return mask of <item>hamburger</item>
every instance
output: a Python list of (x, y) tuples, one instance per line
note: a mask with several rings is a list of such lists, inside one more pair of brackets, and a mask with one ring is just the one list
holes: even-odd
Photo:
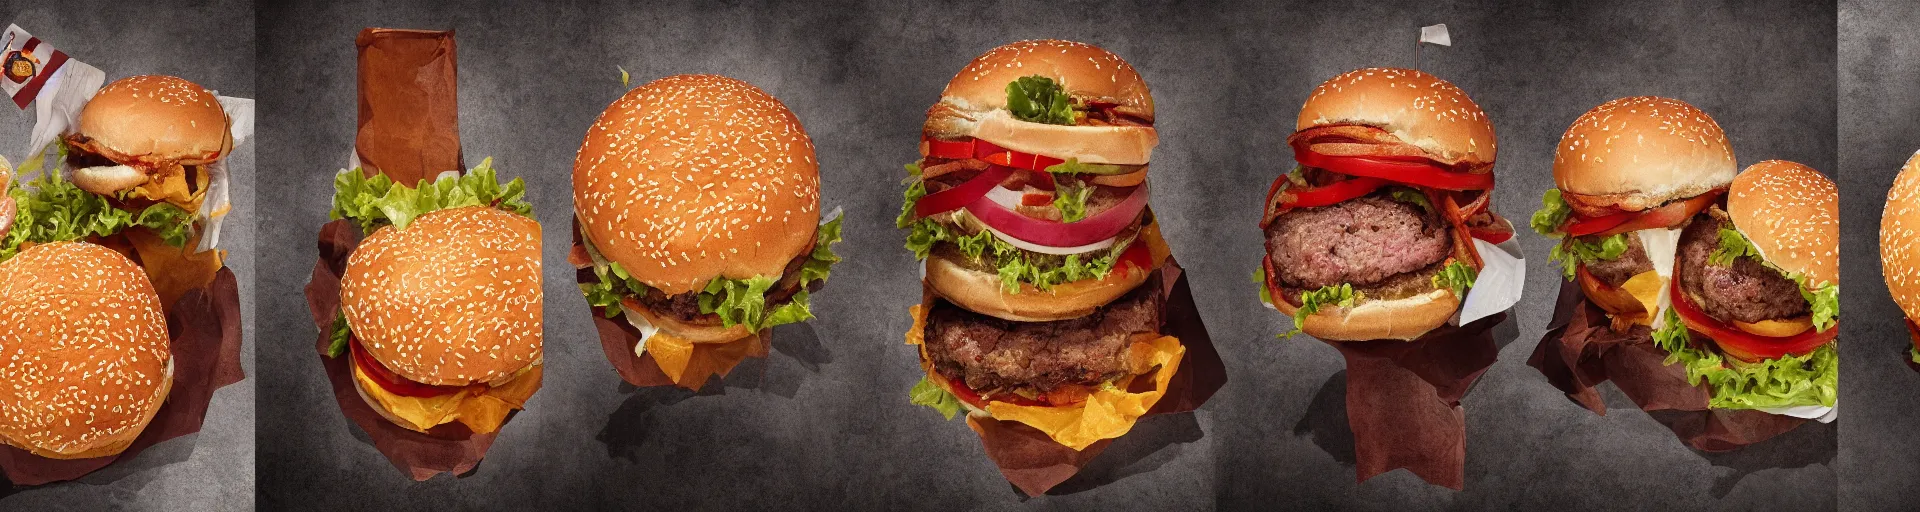
[(390, 182), (383, 174), (368, 178), (357, 168), (337, 175), (334, 218), (356, 221), (368, 236), (353, 250), (341, 275), (339, 306), (328, 356), (347, 357), (353, 382), (361, 397), (384, 418), (406, 429), (425, 432), (456, 421), (477, 434), (495, 433), (513, 410), (521, 409), (542, 383), (543, 309), (539, 224), (531, 218), (521, 179), (500, 187), (489, 160), (464, 175), (447, 174), (411, 187)]
[(1335, 76), (1315, 88), (1302, 108), (1288, 142), (1299, 165), (1271, 185), (1263, 220), (1267, 254), (1257, 280), (1263, 283), (1262, 299), (1294, 319), (1295, 331), (1328, 341), (1413, 340), (1445, 324), (1459, 311), (1483, 264), (1474, 239), (1496, 244), (1511, 238), (1511, 226), (1489, 210), (1497, 143), (1491, 123), (1479, 106), (1454, 84), (1418, 70), (1368, 67)]
[(1920, 326), (1913, 320), (1920, 317), (1920, 245), (1920, 234), (1914, 226), (1920, 226), (1920, 153), (1916, 153), (1904, 166), (1887, 195), (1880, 230), (1880, 251), (1884, 279), (1890, 294), (1903, 311), (1913, 346), (1908, 355), (1914, 363), (1920, 364)]
[[(57, 142), (54, 152), (69, 170), (66, 177), (39, 157), (24, 164), (22, 174), (44, 170), (39, 178), (7, 192), (15, 208), (0, 203), (0, 211), (15, 210), (12, 227), (6, 226), (6, 214), (0, 212), (0, 228), (7, 228), (4, 247), (16, 248), (26, 242), (87, 240), (114, 248), (145, 268), (164, 305), (169, 306), (186, 291), (207, 285), (222, 266), (222, 251), (187, 250), (188, 245), (211, 246), (200, 241), (204, 232), (214, 241), (219, 219), (228, 213), (224, 193), (225, 170), (217, 163), (232, 150), (233, 140), (226, 112), (211, 92), (189, 81), (171, 76), (143, 75), (120, 79), (100, 89), (81, 111), (73, 130)], [(12, 249), (0, 249), (0, 259), (9, 256)]]
[(1040, 429), (1058, 443), (1077, 449), (1124, 434), (1164, 391), (1185, 349), (1176, 338), (1162, 335), (1163, 294), (1158, 271), (1168, 254), (1148, 206), (1147, 169), (1156, 138), (1153, 97), (1141, 76), (1123, 59), (1097, 46), (1058, 40), (1033, 40), (1004, 45), (973, 59), (952, 79), (925, 117), (918, 161), (907, 166), (911, 178), (897, 226), (910, 231), (906, 245), (924, 264), (925, 301), (914, 309), (908, 342), (919, 346), (925, 377), (912, 391), (913, 402), (934, 407), (950, 418), (963, 408), (979, 418), (1019, 421)]
[(9, 383), (0, 393), (0, 441), (45, 458), (78, 459), (111, 456), (121, 453), (140, 435), (167, 398), (174, 374), (166, 318), (155, 290), (140, 267), (125, 256), (99, 245), (71, 242), (34, 244), (0, 264), (0, 362), (0, 378)]
[[(830, 248), (839, 238), (840, 218), (821, 223), (819, 171), (813, 145), (798, 119), (778, 100), (746, 82), (718, 75), (681, 75), (662, 78), (634, 88), (610, 105), (588, 130), (576, 157), (572, 176), (575, 210), (582, 250), (574, 258), (588, 302), (609, 317), (623, 317), (643, 334), (633, 349), (638, 356), (649, 353), (692, 354), (696, 345), (712, 348), (734, 343), (757, 343), (770, 327), (812, 319), (809, 296), (823, 285), (838, 258)], [(699, 375), (681, 385), (698, 386), (707, 376)]]
[(1682, 101), (1654, 97), (1634, 97), (1610, 101), (1581, 116), (1563, 136), (1555, 158), (1556, 189), (1548, 192), (1532, 223), (1537, 232), (1562, 239), (1553, 254), (1587, 299), (1608, 313), (1614, 332), (1648, 332), (1654, 343), (1670, 353), (1666, 364), (1683, 364), (1692, 384), (1707, 383), (1711, 389), (1709, 404), (1713, 408), (1778, 410), (1788, 407), (1830, 407), (1834, 404), (1838, 357), (1832, 342), (1837, 334), (1838, 222), (1836, 186), (1817, 171), (1792, 162), (1764, 161), (1736, 173), (1732, 151), (1720, 127), (1707, 114)]

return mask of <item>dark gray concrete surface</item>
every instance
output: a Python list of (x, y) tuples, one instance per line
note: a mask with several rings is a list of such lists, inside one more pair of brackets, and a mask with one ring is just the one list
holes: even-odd
[[(1452, 6), (1430, 2), (1206, 4), (972, 3), (907, 7), (905, 3), (505, 5), (427, 6), (388, 1), (260, 6), (261, 154), (273, 177), (261, 189), (262, 210), (259, 356), (273, 369), (259, 378), (261, 509), (894, 508), (949, 510), (1026, 508), (1119, 509), (1290, 508), (1419, 509), (1529, 508), (1836, 509), (1836, 426), (1813, 425), (1731, 455), (1695, 453), (1608, 386), (1609, 417), (1596, 416), (1570, 403), (1524, 362), (1544, 328), (1559, 279), (1544, 257), (1551, 241), (1522, 233), (1531, 261), (1527, 292), (1500, 358), (1466, 400), (1469, 434), (1466, 491), (1448, 492), (1399, 471), (1356, 485), (1342, 407), (1342, 362), (1333, 349), (1308, 339), (1275, 340), (1289, 322), (1260, 306), (1248, 277), (1262, 255), (1256, 224), (1267, 183), (1292, 165), (1283, 141), (1308, 90), (1327, 77), (1358, 66), (1411, 66), (1418, 26), (1449, 23), (1456, 46), (1426, 49), (1421, 67), (1459, 84), (1487, 109), (1502, 139), (1496, 210), (1523, 223), (1550, 184), (1551, 153), (1560, 134), (1581, 112), (1615, 97), (1653, 93), (1685, 99), (1710, 112), (1727, 129), (1742, 164), (1777, 157), (1835, 170), (1835, 7), (1815, 2), (1595, 2)], [(946, 81), (972, 57), (1003, 42), (1047, 36), (1106, 46), (1138, 67), (1155, 91), (1162, 142), (1155, 158), (1154, 205), (1233, 379), (1198, 413), (1145, 420), (1059, 495), (1024, 500), (1003, 481), (965, 425), (908, 403), (904, 392), (920, 377), (912, 350), (902, 344), (906, 307), (918, 299), (915, 266), (892, 223), (923, 115)], [(547, 385), (504, 430), (485, 463), (468, 476), (413, 483), (395, 472), (339, 412), (311, 346), (314, 333), (300, 292), (315, 258), (314, 233), (325, 220), (331, 176), (349, 154), (355, 123), (354, 34), (366, 25), (459, 31), (462, 131), (470, 163), (491, 154), (505, 174), (527, 177), (547, 237)], [(585, 127), (621, 90), (616, 65), (640, 82), (675, 73), (722, 73), (755, 83), (793, 108), (819, 146), (825, 206), (847, 208), (845, 260), (815, 301), (816, 321), (777, 329), (774, 354), (703, 393), (624, 387), (601, 354), (587, 310), (564, 263), (570, 211), (569, 169)]]
[(1851, 510), (1911, 510), (1920, 499), (1920, 444), (1913, 439), (1920, 423), (1920, 376), (1905, 365), (1908, 338), (1899, 307), (1890, 299), (1880, 270), (1878, 234), (1887, 191), (1904, 162), (1920, 148), (1920, 66), (1920, 33), (1911, 28), (1920, 17), (1920, 4), (1893, 0), (1848, 1), (1839, 2), (1839, 139), (1843, 202), (1842, 278), (1847, 287), (1841, 298), (1848, 319), (1841, 333), (1846, 343), (1841, 401), (1849, 403), (1839, 457), (1841, 506)]
[[(253, 280), (255, 265), (254, 147), (250, 142), (228, 156), (233, 186), (233, 212), (224, 225), (222, 248), (231, 252), (227, 261), (238, 279), (246, 340), (241, 363), (250, 378), (215, 392), (201, 433), (165, 442), (76, 481), (26, 488), (0, 488), (0, 510), (99, 510), (122, 509), (181, 510), (244, 510), (253, 508), (255, 489), (255, 370), (252, 347), (255, 308)], [(254, 97), (254, 6), (246, 1), (197, 2), (190, 5), (158, 6), (109, 1), (51, 2), (0, 0), (0, 23), (11, 22), (83, 62), (102, 69), (109, 81), (137, 74), (167, 74), (186, 78), (226, 96)], [(34, 120), (33, 110), (18, 110), (9, 101), (0, 108), (0, 153), (17, 164), (23, 159)]]

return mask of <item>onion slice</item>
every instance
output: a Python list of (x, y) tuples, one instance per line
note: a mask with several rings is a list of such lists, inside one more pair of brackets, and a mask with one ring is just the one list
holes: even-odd
[(1128, 197), (1112, 208), (1077, 222), (1063, 223), (1031, 218), (1009, 209), (983, 196), (965, 206), (967, 211), (984, 224), (1009, 238), (1044, 246), (1060, 248), (1071, 248), (1092, 244), (1114, 237), (1131, 224), (1146, 207), (1148, 194), (1145, 186), (1135, 187)]
[(1011, 175), (1015, 169), (1002, 166), (992, 166), (961, 185), (922, 197), (915, 205), (915, 212), (920, 218), (958, 209), (977, 201)]

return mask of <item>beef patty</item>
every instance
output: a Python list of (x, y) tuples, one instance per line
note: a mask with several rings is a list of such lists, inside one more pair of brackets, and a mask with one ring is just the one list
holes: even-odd
[(1048, 392), (1064, 385), (1098, 385), (1129, 373), (1128, 352), (1136, 333), (1158, 333), (1162, 306), (1158, 273), (1154, 277), (1123, 297), (1081, 318), (1042, 322), (1016, 322), (976, 313), (941, 300), (935, 301), (927, 316), (924, 334), (925, 348), (936, 372), (949, 379), (958, 380), (974, 390), (1027, 389)]
[(1718, 233), (1720, 227), (1732, 225), (1717, 206), (1695, 217), (1683, 232), (1678, 248), (1679, 258), (1677, 265), (1683, 291), (1692, 298), (1692, 302), (1710, 316), (1723, 322), (1733, 320), (1752, 323), (1764, 320), (1794, 318), (1810, 314), (1810, 306), (1799, 292), (1799, 285), (1772, 268), (1753, 258), (1739, 257), (1729, 266), (1712, 265), (1708, 260), (1713, 251), (1721, 246)]
[[(1592, 261), (1583, 263), (1586, 271), (1596, 279), (1612, 287), (1619, 287), (1634, 276), (1655, 269), (1639, 237), (1628, 234), (1625, 238), (1628, 247), (1619, 257), (1609, 260)], [(1605, 237), (1589, 235), (1578, 238), (1582, 243), (1599, 244)]]
[(1266, 230), (1268, 256), (1272, 261), (1276, 280), (1283, 287), (1310, 290), (1346, 283), (1365, 288), (1400, 274), (1422, 270), (1444, 260), (1451, 252), (1453, 243), (1447, 223), (1419, 206), (1395, 201), (1376, 194), (1322, 207), (1297, 209), (1278, 216)]

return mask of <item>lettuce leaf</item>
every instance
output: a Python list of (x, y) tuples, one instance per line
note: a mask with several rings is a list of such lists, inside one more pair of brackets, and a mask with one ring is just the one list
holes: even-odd
[(1262, 302), (1269, 305), (1275, 304), (1266, 281), (1266, 276), (1264, 268), (1257, 268), (1250, 279), (1259, 287), (1259, 297)]
[(1061, 85), (1048, 77), (1033, 75), (1019, 78), (1009, 83), (1006, 88), (1008, 97), (1007, 108), (1016, 119), (1031, 122), (1060, 125), (1074, 125), (1076, 121), (1074, 112), (1071, 107), (1070, 97)]
[(1074, 158), (1069, 158), (1063, 162), (1046, 167), (1044, 171), (1049, 173), (1058, 174), (1118, 175), (1128, 174), (1143, 169), (1145, 165), (1123, 165), (1115, 164), (1083, 163)]
[(1920, 348), (1910, 349), (1911, 360), (1915, 363), (1920, 363)]
[[(146, 207), (137, 214), (113, 206), (106, 197), (82, 190), (56, 171), (48, 170), (32, 181), (22, 184), (16, 182), (7, 193), (16, 203), (15, 222), (0, 239), (0, 261), (9, 259), (20, 251), (24, 244), (82, 240), (91, 237), (104, 237), (113, 235), (135, 226), (146, 227), (171, 246), (184, 247), (194, 234), (194, 215), (172, 204), (161, 203)], [(22, 166), (22, 174), (39, 168), (37, 161), (33, 167)]]
[(1464, 298), (1466, 290), (1472, 286), (1477, 278), (1477, 271), (1471, 267), (1458, 261), (1452, 261), (1430, 280), (1436, 289), (1450, 289), (1456, 296)]
[(987, 262), (994, 266), (1008, 292), (1017, 292), (1021, 283), (1029, 284), (1041, 290), (1047, 290), (1056, 285), (1080, 280), (1105, 278), (1113, 269), (1119, 257), (1133, 242), (1118, 243), (1103, 252), (1068, 255), (1058, 261), (1036, 262), (1023, 250), (995, 237), (985, 230), (967, 236), (931, 218), (916, 218), (914, 207), (918, 200), (927, 194), (923, 182), (913, 181), (904, 193), (904, 203), (895, 223), (897, 227), (911, 230), (904, 246), (914, 253), (917, 260), (925, 260), (934, 246), (941, 242), (954, 243), (966, 257), (973, 259), (989, 258)]
[(491, 166), (491, 157), (464, 174), (442, 176), (432, 181), (421, 180), (412, 187), (394, 182), (384, 174), (368, 178), (359, 168), (337, 172), (331, 219), (351, 219), (359, 225), (363, 233), (370, 233), (379, 226), (390, 225), (404, 229), (414, 218), (434, 211), (471, 206), (487, 205), (531, 217), (533, 208), (525, 198), (526, 187), (523, 179), (515, 178), (503, 186), (499, 183), (496, 172)]
[(1341, 307), (1351, 307), (1365, 298), (1363, 293), (1353, 290), (1352, 285), (1346, 282), (1336, 286), (1328, 286), (1315, 290), (1303, 292), (1300, 300), (1302, 305), (1293, 314), (1295, 328), (1278, 336), (1285, 339), (1301, 333), (1306, 319), (1319, 311), (1323, 306), (1334, 305)]
[(594, 265), (597, 281), (580, 285), (587, 300), (591, 306), (604, 309), (604, 313), (607, 318), (615, 318), (621, 314), (620, 304), (624, 297), (645, 295), (649, 291), (649, 287), (632, 277), (617, 262)]
[(1812, 323), (1816, 330), (1823, 332), (1835, 325), (1839, 307), (1837, 285), (1829, 282), (1810, 284), (1802, 273), (1786, 272), (1764, 258), (1745, 235), (1737, 230), (1722, 225), (1718, 233), (1720, 244), (1710, 255), (1708, 260), (1710, 264), (1723, 267), (1732, 265), (1737, 258), (1745, 257), (1753, 259), (1774, 270), (1796, 283), (1802, 297), (1810, 306)]
[(348, 344), (352, 334), (343, 311), (339, 312), (333, 324), (330, 336), (330, 345), (327, 352), (328, 358), (336, 358), (348, 352)]
[(1435, 212), (1429, 198), (1424, 193), (1412, 188), (1395, 186), (1388, 189), (1389, 196), (1396, 201), (1417, 206), (1428, 212)]
[(810, 283), (827, 279), (832, 265), (842, 260), (830, 248), (841, 239), (841, 222), (844, 217), (839, 217), (817, 227), (815, 248), (800, 270), (799, 285), (802, 289), (791, 297), (788, 302), (769, 309), (766, 303), (766, 294), (782, 276), (758, 276), (747, 279), (714, 278), (700, 293), (698, 299), (701, 312), (715, 314), (721, 318), (723, 327), (745, 325), (750, 333), (780, 325), (805, 321), (814, 317), (809, 308), (809, 294), (804, 289)]
[(1664, 329), (1654, 334), (1655, 342), (1670, 353), (1664, 364), (1684, 364), (1691, 386), (1707, 382), (1711, 390), (1710, 407), (1724, 409), (1747, 409), (1801, 406), (1832, 406), (1837, 402), (1838, 358), (1836, 345), (1830, 343), (1802, 356), (1787, 356), (1736, 367), (1717, 352), (1697, 347), (1690, 342), (1690, 334), (1673, 311), (1669, 308)]
[(930, 377), (924, 377), (910, 389), (909, 396), (911, 403), (929, 407), (942, 414), (945, 419), (950, 420), (959, 413), (962, 408), (961, 402), (954, 396), (931, 381)]
[(1543, 208), (1532, 215), (1530, 225), (1534, 231), (1544, 236), (1555, 237), (1561, 236), (1559, 229), (1571, 215), (1572, 211), (1570, 207), (1563, 199), (1560, 190), (1553, 188), (1546, 191), (1542, 200)]
[(1060, 180), (1056, 182), (1055, 198), (1053, 204), (1062, 213), (1062, 222), (1076, 222), (1086, 217), (1086, 202), (1094, 190), (1093, 186), (1073, 180)]
[(1621, 233), (1603, 238), (1599, 243), (1589, 243), (1574, 237), (1568, 237), (1551, 249), (1548, 261), (1557, 261), (1562, 264), (1564, 277), (1568, 280), (1574, 279), (1579, 264), (1583, 262), (1605, 261), (1618, 258), (1628, 249), (1627, 234)]

